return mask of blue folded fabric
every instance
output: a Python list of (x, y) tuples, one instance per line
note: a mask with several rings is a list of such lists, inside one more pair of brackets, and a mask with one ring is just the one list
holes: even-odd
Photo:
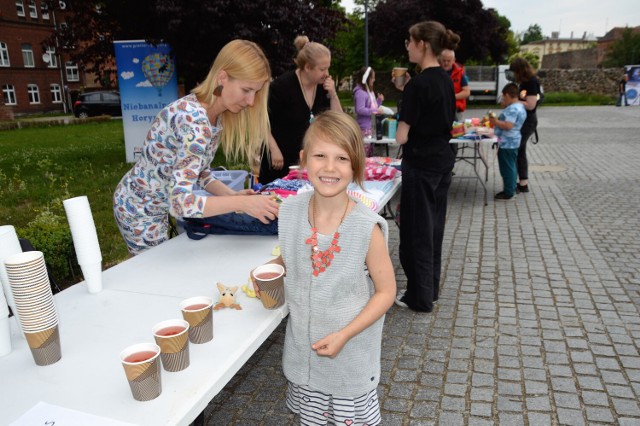
[(226, 214), (205, 218), (183, 218), (183, 225), (186, 232), (190, 239), (199, 240), (205, 237), (209, 234), (230, 235), (277, 235), (278, 231), (278, 220), (276, 219), (266, 224), (255, 218), (245, 213), (230, 213)]

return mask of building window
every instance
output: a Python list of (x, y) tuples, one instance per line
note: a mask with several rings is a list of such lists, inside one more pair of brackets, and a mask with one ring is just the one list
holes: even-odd
[(49, 20), (49, 15), (47, 2), (43, 0), (41, 3), (41, 15), (44, 20)]
[(15, 89), (13, 85), (6, 84), (2, 86), (2, 90), (4, 103), (6, 105), (15, 105), (17, 104), (16, 99)]
[(25, 16), (25, 12), (24, 5), (22, 0), (16, 0), (16, 5), (17, 15), (21, 17), (23, 17)]
[(33, 18), (37, 19), (38, 16), (36, 3), (35, 0), (29, 0), (29, 13), (31, 18)]
[(65, 64), (66, 72), (66, 76), (68, 81), (79, 81), (79, 77), (78, 66), (72, 62), (66, 62)]
[(62, 98), (61, 89), (60, 85), (56, 84), (52, 84), (50, 85), (51, 93), (52, 103), (62, 103)]
[(22, 52), (24, 67), (35, 67), (34, 58), (32, 47), (30, 44), (22, 44), (21, 48)]
[(58, 64), (57, 63), (57, 58), (55, 50), (53, 47), (47, 47), (46, 52), (44, 52), (48, 55), (49, 59), (47, 63), (48, 67), (51, 68), (57, 68)]
[(0, 66), (5, 67), (9, 67), (10, 65), (8, 48), (6, 43), (2, 42), (0, 42)]
[(39, 104), (40, 102), (40, 98), (38, 86), (34, 84), (29, 84), (28, 87), (29, 104)]

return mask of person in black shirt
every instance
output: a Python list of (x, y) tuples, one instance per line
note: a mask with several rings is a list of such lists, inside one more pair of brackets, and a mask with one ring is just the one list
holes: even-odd
[(396, 88), (403, 91), (396, 141), (403, 146), (401, 203), (400, 260), (407, 279), (407, 288), (404, 294), (396, 298), (397, 305), (421, 312), (432, 312), (434, 302), (438, 300), (441, 269), (441, 252), (445, 223), (448, 193), (455, 156), (449, 145), (451, 127), (456, 113), (454, 87), (451, 78), (438, 62), (437, 58), (443, 49), (455, 50), (461, 37), (434, 21), (424, 21), (409, 28), (409, 39), (405, 41), (410, 61), (420, 68), (421, 72), (412, 79), (406, 76), (402, 85), (393, 78)]
[(319, 43), (310, 41), (307, 36), (297, 36), (294, 42), (297, 52), (295, 59), (296, 69), (286, 72), (274, 80), (271, 84), (268, 102), (268, 108), (271, 131), (269, 137), (267, 150), (263, 151), (258, 179), (261, 184), (266, 184), (289, 174), (289, 167), (298, 164), (304, 134), (316, 115), (326, 110), (342, 111), (335, 84), (329, 73), (331, 61), (331, 52), (327, 47)]
[(537, 104), (541, 93), (540, 84), (536, 76), (535, 71), (525, 58), (517, 57), (511, 63), (509, 69), (513, 72), (515, 79), (519, 86), (519, 96), (520, 102), (524, 105), (527, 112), (527, 117), (521, 129), (521, 142), (518, 152), (517, 165), (519, 182), (516, 188), (517, 193), (525, 193), (529, 192), (528, 179), (528, 161), (526, 152), (527, 142), (531, 135), (535, 132), (538, 122), (536, 112)]

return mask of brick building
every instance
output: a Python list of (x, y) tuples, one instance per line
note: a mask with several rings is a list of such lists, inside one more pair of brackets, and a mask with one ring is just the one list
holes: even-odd
[(573, 38), (573, 32), (570, 38), (559, 38), (559, 32), (552, 32), (552, 36), (538, 41), (528, 43), (520, 47), (520, 52), (529, 52), (535, 54), (540, 60), (541, 65), (545, 55), (554, 54), (585, 49), (596, 46), (596, 39), (593, 37), (588, 37), (586, 33), (584, 34), (582, 38)]
[(0, 88), (2, 92), (0, 99), (0, 115), (4, 118), (29, 114), (57, 111), (71, 111), (72, 107), (70, 93), (77, 91), (85, 85), (86, 76), (82, 73), (77, 64), (70, 61), (67, 54), (54, 46), (44, 46), (45, 40), (50, 37), (56, 25), (64, 25), (65, 15), (68, 11), (64, 2), (60, 0), (60, 7), (64, 11), (49, 11), (44, 0), (0, 0)]

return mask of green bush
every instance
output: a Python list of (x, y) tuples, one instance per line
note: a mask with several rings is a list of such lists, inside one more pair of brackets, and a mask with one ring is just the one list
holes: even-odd
[(49, 267), (54, 278), (59, 281), (67, 281), (70, 274), (69, 260), (74, 257), (73, 242), (69, 227), (66, 219), (53, 213), (49, 210), (45, 210), (40, 213), (24, 228), (16, 230), (20, 238), (27, 238), (36, 250), (43, 252), (45, 260)]

